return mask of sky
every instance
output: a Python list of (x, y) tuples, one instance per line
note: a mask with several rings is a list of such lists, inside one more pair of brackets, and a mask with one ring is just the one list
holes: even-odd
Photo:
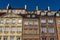
[(60, 0), (0, 0), (0, 8), (6, 8), (7, 4), (9, 3), (10, 4), (12, 8), (23, 8), (26, 3), (27, 7), (27, 10), (35, 10), (37, 5), (38, 5), (39, 9), (39, 10), (43, 10), (44, 9), (45, 10), (49, 5), (52, 11), (53, 10), (59, 10), (60, 8)]

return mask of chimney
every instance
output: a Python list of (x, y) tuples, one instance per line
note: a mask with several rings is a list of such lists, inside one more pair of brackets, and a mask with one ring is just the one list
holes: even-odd
[(27, 7), (27, 5), (25, 5), (25, 10)]
[(11, 7), (9, 3), (7, 6), (7, 9), (11, 9)]
[(38, 6), (36, 6), (36, 10), (38, 10)]
[(48, 11), (50, 11), (50, 6), (48, 6)]

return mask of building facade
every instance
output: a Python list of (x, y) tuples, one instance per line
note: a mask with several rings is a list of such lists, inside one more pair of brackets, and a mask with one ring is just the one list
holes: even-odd
[(49, 10), (38, 10), (38, 6), (36, 6), (36, 10), (27, 10), (26, 7), (27, 7), (25, 4), (25, 8), (12, 8), (10, 4), (9, 5), (8, 3), (7, 8), (0, 8), (0, 40), (60, 40), (59, 36), (60, 37), (59, 31), (60, 33), (60, 24), (59, 26), (60, 22), (60, 18), (59, 14), (60, 12), (58, 11), (59, 12), (55, 11), (51, 11), (49, 6), (48, 9)]

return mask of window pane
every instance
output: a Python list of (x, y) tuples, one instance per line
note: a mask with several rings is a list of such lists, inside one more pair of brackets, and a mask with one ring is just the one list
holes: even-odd
[(19, 38), (18, 36), (16, 40), (20, 40), (20, 36)]
[(32, 29), (30, 29), (29, 32), (29, 34), (32, 34)]
[(15, 19), (12, 19), (12, 20), (13, 25), (16, 21)]
[(44, 19), (41, 19), (41, 23), (46, 23), (46, 19), (42, 18)]
[(39, 24), (38, 21), (34, 21), (34, 25), (38, 25)]
[(29, 21), (29, 25), (33, 25), (33, 21)]
[(54, 40), (54, 38), (50, 38), (50, 40)]
[(34, 31), (34, 34), (37, 34), (38, 32), (38, 30), (36, 28)]
[(0, 26), (0, 32), (2, 32), (2, 26)]
[(28, 18), (30, 18), (30, 15), (27, 15)]
[(0, 19), (0, 24), (3, 24), (4, 22), (4, 20), (2, 19)]
[(46, 33), (46, 28), (44, 27), (42, 27), (41, 30), (42, 33)]
[(42, 38), (42, 40), (46, 40), (46, 38)]
[(18, 24), (22, 23), (22, 22), (21, 18), (19, 21), (18, 19)]
[(35, 16), (36, 15), (32, 15), (33, 19)]
[(48, 19), (48, 23), (53, 23), (53, 19)]
[(54, 33), (54, 28), (49, 28), (48, 31), (49, 29), (49, 33)]
[(18, 26), (17, 29), (18, 32), (21, 32), (22, 31), (22, 27)]
[(14, 40), (14, 37), (10, 37), (10, 40)]
[(7, 40), (9, 38), (5, 37), (4, 36), (4, 40)]
[(13, 25), (11, 28), (12, 33), (13, 32), (15, 32), (15, 27)]
[(10, 20), (8, 19), (6, 19), (6, 24), (10, 23)]
[(3, 31), (8, 32), (9, 28), (9, 26), (5, 26), (5, 30)]
[(24, 21), (24, 25), (28, 25), (28, 21)]

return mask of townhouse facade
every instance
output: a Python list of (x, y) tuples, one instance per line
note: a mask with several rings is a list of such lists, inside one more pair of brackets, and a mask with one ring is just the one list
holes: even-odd
[(60, 24), (59, 26), (60, 22), (60, 18), (59, 14), (60, 16), (60, 11), (56, 11), (55, 9), (55, 11), (53, 10), (51, 11), (49, 6), (48, 5), (48, 10), (37, 10), (39, 9), (37, 5), (36, 8), (36, 10), (27, 10), (26, 7), (27, 7), (26, 4), (24, 8), (12, 8), (10, 4), (9, 5), (8, 3), (7, 8), (0, 8), (0, 40), (60, 40), (60, 32), (59, 34), (60, 30)]

